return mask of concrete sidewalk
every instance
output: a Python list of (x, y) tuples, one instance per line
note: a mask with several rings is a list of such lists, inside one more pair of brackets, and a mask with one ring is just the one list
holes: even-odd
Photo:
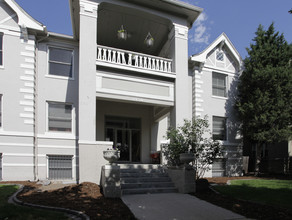
[(122, 196), (123, 201), (130, 209), (138, 220), (197, 220), (210, 220), (217, 219), (215, 220), (226, 219), (246, 219), (245, 217), (209, 203), (187, 194), (171, 193), (167, 193), (163, 194), (150, 194), (128, 195)]

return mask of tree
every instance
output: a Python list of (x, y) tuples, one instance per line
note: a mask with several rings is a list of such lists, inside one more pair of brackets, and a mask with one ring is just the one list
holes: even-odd
[(256, 171), (259, 172), (259, 164), (261, 160), (261, 153), (263, 144), (268, 143), (277, 143), (281, 141), (286, 140), (292, 135), (292, 75), (292, 68), (289, 64), (292, 57), (291, 49), (291, 45), (288, 45), (282, 33), (280, 36), (279, 32), (275, 32), (273, 22), (266, 31), (261, 24), (258, 28), (254, 39), (254, 43), (247, 48), (248, 56), (244, 61), (244, 70), (240, 78), (238, 89), (239, 93), (237, 101), (237, 107), (242, 125), (242, 132), (244, 139), (251, 143), (256, 144)]
[(194, 117), (192, 121), (184, 119), (184, 125), (177, 128), (170, 128), (167, 132), (166, 136), (170, 143), (163, 147), (163, 152), (167, 160), (168, 165), (174, 166), (178, 166), (181, 164), (179, 158), (180, 153), (191, 152), (195, 154), (195, 160), (193, 164), (196, 171), (196, 175), (197, 179), (201, 178), (204, 174), (209, 169), (215, 158), (221, 156), (221, 145), (218, 141), (213, 141), (209, 128), (209, 123), (206, 115), (204, 118)]

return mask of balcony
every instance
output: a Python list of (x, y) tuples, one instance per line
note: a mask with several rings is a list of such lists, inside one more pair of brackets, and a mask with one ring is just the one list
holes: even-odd
[(176, 76), (172, 69), (172, 60), (160, 57), (129, 51), (105, 46), (97, 45), (97, 56), (96, 65), (100, 66), (118, 69), (137, 72), (170, 78), (175, 78)]

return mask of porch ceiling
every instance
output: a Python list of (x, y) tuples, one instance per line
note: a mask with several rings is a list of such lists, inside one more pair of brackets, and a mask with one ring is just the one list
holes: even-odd
[[(98, 9), (97, 34), (97, 42), (98, 44), (116, 48), (154, 55), (159, 55), (159, 53), (168, 38), (168, 34), (171, 28), (171, 23), (169, 20), (162, 18), (158, 16), (134, 9), (124, 7), (117, 5), (106, 3), (101, 3)], [(148, 33), (149, 31), (154, 39), (154, 45), (149, 48), (145, 45), (144, 41)], [(122, 25), (128, 34), (128, 38), (125, 40), (118, 39), (117, 34)]]

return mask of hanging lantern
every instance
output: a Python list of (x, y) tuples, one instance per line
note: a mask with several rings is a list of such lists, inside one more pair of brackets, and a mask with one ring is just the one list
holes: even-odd
[(127, 32), (124, 28), (122, 24), (120, 30), (118, 30), (117, 37), (118, 35), (118, 39), (126, 40), (127, 38)]
[(144, 41), (144, 42), (148, 48), (152, 47), (154, 44), (154, 39), (150, 33), (149, 31), (148, 33)]

